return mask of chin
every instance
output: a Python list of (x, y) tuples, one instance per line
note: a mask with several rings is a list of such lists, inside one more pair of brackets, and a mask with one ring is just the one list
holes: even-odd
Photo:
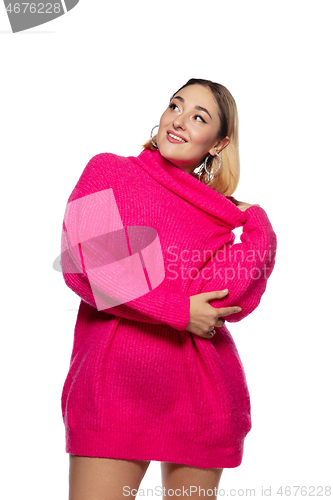
[(177, 155), (175, 155), (174, 151), (170, 151), (170, 148), (166, 147), (165, 148), (163, 144), (160, 148), (159, 146), (159, 151), (162, 157), (171, 162), (172, 163), (175, 161), (177, 161)]
[(169, 147), (169, 144), (164, 144), (164, 143), (159, 147), (159, 151), (161, 155), (161, 156), (176, 166), (183, 169), (193, 168), (194, 169), (198, 167), (192, 167), (195, 162), (181, 156), (176, 152), (174, 147), (173, 146)]
[(165, 154), (159, 150), (160, 153), (162, 157), (168, 161), (176, 166), (181, 166), (182, 164), (182, 162), (173, 155), (169, 154)]

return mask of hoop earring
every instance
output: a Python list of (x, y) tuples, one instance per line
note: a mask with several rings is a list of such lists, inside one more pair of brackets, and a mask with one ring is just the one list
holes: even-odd
[(212, 176), (214, 176), (219, 170), (221, 166), (222, 162), (222, 160), (219, 154), (217, 153), (213, 153), (218, 157), (219, 161), (219, 165), (218, 169), (214, 172), (213, 173), (209, 172), (208, 173), (207, 166), (207, 162), (209, 158), (210, 155), (207, 156), (205, 160), (203, 165), (205, 169), (206, 173)]
[(159, 125), (157, 125), (153, 127), (151, 131), (150, 138), (150, 140), (153, 146), (157, 149), (158, 149), (158, 148), (157, 144), (153, 141), (153, 130), (157, 127), (159, 127)]

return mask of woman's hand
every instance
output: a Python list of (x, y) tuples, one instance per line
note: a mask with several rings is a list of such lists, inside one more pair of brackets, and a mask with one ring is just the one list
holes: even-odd
[(225, 320), (218, 317), (223, 316), (227, 316), (241, 311), (242, 309), (236, 306), (223, 308), (216, 308), (210, 305), (208, 301), (226, 296), (228, 294), (228, 290), (224, 290), (223, 292), (218, 291), (206, 292), (191, 296), (190, 299), (190, 316), (188, 325), (186, 330), (199, 336), (206, 338), (210, 338), (215, 334), (214, 326), (219, 327), (223, 326)]
[(248, 208), (252, 206), (259, 206), (261, 205), (255, 204), (250, 204), (243, 202), (238, 201), (234, 198), (230, 196), (230, 197), (227, 198), (233, 203), (243, 212)]

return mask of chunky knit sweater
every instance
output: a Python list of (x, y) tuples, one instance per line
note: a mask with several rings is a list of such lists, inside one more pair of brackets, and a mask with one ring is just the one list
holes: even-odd
[[(258, 306), (275, 263), (276, 237), (264, 209), (253, 205), (244, 212), (239, 210), (229, 197), (225, 197), (163, 158), (158, 151), (145, 150), (137, 157), (122, 157), (109, 153), (98, 154), (89, 161), (68, 200), (62, 230), (61, 263), (64, 281), (81, 299), (74, 334), (74, 339), (69, 371), (64, 384), (61, 398), (62, 414), (66, 432), (66, 453), (84, 456), (171, 462), (206, 468), (236, 468), (242, 461), (244, 440), (251, 427), (250, 400), (244, 370), (233, 339), (226, 325), (215, 327), (216, 333), (211, 339), (203, 338), (186, 330), (189, 322), (190, 296), (204, 292), (229, 289), (227, 297), (209, 301), (212, 307), (240, 306), (243, 311), (225, 317), (226, 322), (237, 322), (244, 318)], [(235, 244), (233, 229), (243, 225), (241, 243)]]

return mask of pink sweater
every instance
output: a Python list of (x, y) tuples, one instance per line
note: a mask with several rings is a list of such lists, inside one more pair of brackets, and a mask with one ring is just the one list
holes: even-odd
[[(122, 157), (109, 153), (98, 154), (89, 161), (68, 200), (63, 224), (61, 265), (65, 282), (81, 299), (75, 330), (70, 366), (63, 388), (61, 402), (66, 434), (66, 452), (77, 455), (180, 463), (205, 468), (237, 467), (242, 461), (244, 440), (251, 427), (250, 402), (244, 370), (234, 342), (226, 326), (215, 328), (217, 332), (212, 339), (202, 338), (186, 330), (189, 320), (190, 296), (203, 292), (228, 289), (229, 293), (225, 298), (209, 301), (213, 307), (241, 306), (242, 312), (225, 317), (227, 322), (240, 321), (257, 307), (274, 266), (276, 249), (276, 236), (264, 210), (254, 205), (243, 213), (228, 199), (164, 159), (157, 151), (144, 150), (138, 157)], [(240, 244), (234, 244), (233, 228), (244, 226)]]

